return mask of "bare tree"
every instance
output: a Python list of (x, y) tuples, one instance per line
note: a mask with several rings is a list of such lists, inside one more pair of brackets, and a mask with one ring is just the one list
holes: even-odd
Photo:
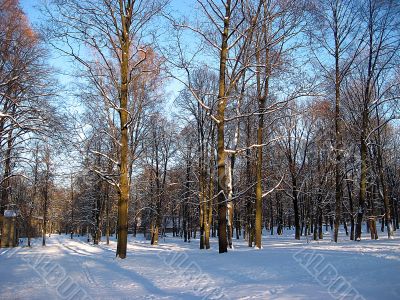
[[(73, 57), (90, 75), (90, 79), (101, 95), (107, 98), (113, 108), (117, 111), (119, 118), (118, 162), (119, 172), (119, 179), (117, 185), (119, 197), (118, 204), (118, 233), (117, 256), (124, 259), (126, 255), (128, 226), (128, 206), (130, 185), (129, 178), (129, 126), (132, 121), (132, 116), (129, 110), (129, 95), (134, 78), (135, 72), (147, 59), (147, 46), (144, 39), (148, 34), (147, 28), (164, 7), (168, 1), (134, 1), (128, 0), (122, 1), (88, 1), (84, 2), (73, 0), (67, 1), (53, 1), (46, 9), (50, 24), (48, 29), (53, 45), (60, 51)], [(106, 77), (113, 86), (118, 102), (108, 98), (109, 93), (100, 82)], [(85, 51), (79, 51), (79, 46), (85, 46)], [(94, 56), (87, 55), (88, 51), (95, 52)], [(100, 74), (97, 70), (100, 63), (102, 67)]]
[[(359, 15), (355, 12), (359, 11), (359, 1), (321, 0), (313, 1), (314, 6), (312, 11), (313, 17), (312, 27), (310, 31), (311, 36), (312, 50), (315, 54), (315, 58), (317, 65), (321, 68), (327, 79), (334, 87), (335, 125), (335, 216), (334, 241), (337, 242), (340, 221), (343, 192), (342, 185), (344, 177), (343, 174), (343, 155), (344, 151), (343, 142), (343, 125), (341, 107), (341, 85), (346, 76), (349, 72), (355, 59), (360, 52), (363, 45), (361, 36), (363, 33)], [(334, 60), (332, 63), (320, 57), (328, 57)], [(329, 92), (333, 89), (328, 89)]]

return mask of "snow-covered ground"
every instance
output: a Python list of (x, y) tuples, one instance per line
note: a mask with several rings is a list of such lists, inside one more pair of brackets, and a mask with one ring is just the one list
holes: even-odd
[(129, 240), (128, 256), (125, 260), (115, 259), (116, 242), (112, 241), (109, 246), (103, 244), (96, 246), (86, 243), (84, 238), (75, 237), (72, 241), (67, 235), (53, 235), (47, 239), (47, 247), (41, 247), (39, 240), (33, 248), (21, 247), (10, 249), (0, 249), (0, 299), (381, 299), (400, 299), (400, 239), (389, 240), (382, 235), (379, 241), (364, 240), (360, 242), (352, 242), (343, 237), (337, 245), (328, 238), (319, 242), (295, 241), (290, 233), (283, 236), (263, 236), (263, 249), (257, 250), (247, 247), (245, 241), (234, 241), (235, 248), (226, 254), (218, 254), (217, 240), (212, 239), (212, 249), (207, 251), (198, 249), (198, 239), (186, 244), (178, 238), (166, 237), (159, 246), (152, 246), (141, 238)]

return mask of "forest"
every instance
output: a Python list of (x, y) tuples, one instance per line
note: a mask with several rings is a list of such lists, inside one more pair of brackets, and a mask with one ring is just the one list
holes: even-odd
[(228, 252), (241, 239), (250, 247), (262, 249), (264, 239), (290, 231), (294, 240), (329, 240), (335, 245), (342, 230), (345, 240), (363, 243), (365, 239), (394, 238), (399, 225), (400, 147), (399, 107), (400, 89), (400, 2), (392, 0), (204, 0), (190, 1), (146, 0), (52, 0), (36, 5), (34, 21), (17, 0), (0, 0), (0, 214), (16, 211), (19, 226), (29, 240), (39, 237), (44, 246), (49, 234), (68, 234), (72, 238), (83, 235), (91, 244), (117, 242), (116, 256), (122, 259), (136, 253), (127, 251), (128, 237), (141, 235), (154, 246), (161, 245), (166, 236), (178, 237), (200, 249), (218, 248), (219, 253)]

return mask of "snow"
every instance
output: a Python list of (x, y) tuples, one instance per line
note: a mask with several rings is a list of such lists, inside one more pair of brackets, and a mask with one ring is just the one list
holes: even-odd
[(210, 250), (198, 250), (198, 239), (186, 244), (179, 238), (168, 237), (160, 240), (160, 246), (152, 246), (142, 238), (130, 239), (128, 247), (128, 257), (123, 260), (115, 258), (116, 241), (112, 240), (109, 245), (102, 243), (97, 246), (88, 244), (84, 237), (69, 239), (69, 235), (52, 235), (48, 238), (46, 247), (40, 247), (41, 240), (35, 240), (33, 248), (21, 247), (10, 249), (0, 249), (0, 299), (7, 299), (268, 299), (400, 299), (400, 286), (398, 276), (400, 269), (400, 238), (389, 240), (382, 235), (381, 240), (373, 241), (365, 239), (360, 242), (348, 241), (342, 232), (338, 244), (331, 242), (329, 237), (319, 242), (295, 241), (292, 232), (288, 232), (283, 236), (263, 236), (263, 248), (257, 250), (247, 247), (246, 241), (234, 240), (235, 249), (223, 254), (218, 254), (217, 240), (212, 238)]
[(4, 217), (17, 217), (15, 216), (19, 215), (19, 211), (13, 210), (5, 210), (4, 213)]

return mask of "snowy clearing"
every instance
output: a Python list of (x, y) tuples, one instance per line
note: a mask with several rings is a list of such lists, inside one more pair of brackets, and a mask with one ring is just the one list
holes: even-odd
[(0, 250), (0, 285), (1, 299), (218, 299), (400, 299), (400, 287), (398, 276), (400, 269), (400, 254), (399, 239), (389, 240), (384, 237), (377, 241), (365, 240), (358, 243), (347, 241), (344, 236), (339, 243), (335, 244), (328, 239), (319, 242), (295, 241), (292, 235), (279, 236), (263, 236), (263, 249), (257, 250), (247, 247), (245, 240), (235, 241), (235, 248), (226, 254), (218, 254), (217, 241), (212, 239), (212, 249), (208, 251), (198, 250), (198, 239), (186, 244), (179, 238), (168, 237), (155, 247), (140, 238), (130, 240), (128, 248), (128, 257), (124, 260), (115, 258), (116, 242), (112, 241), (109, 246), (103, 244), (96, 246), (86, 243), (83, 237), (70, 240), (68, 235), (52, 235), (47, 241), (47, 247), (41, 247), (39, 242), (33, 248), (21, 247)]

